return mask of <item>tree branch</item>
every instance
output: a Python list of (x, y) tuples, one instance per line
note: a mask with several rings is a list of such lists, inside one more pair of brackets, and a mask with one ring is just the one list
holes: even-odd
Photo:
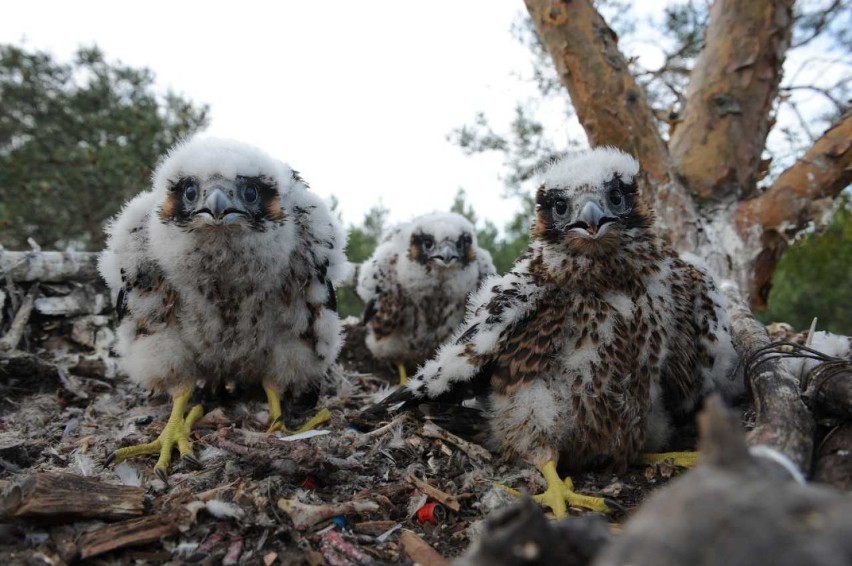
[(669, 145), (674, 160), (690, 191), (700, 200), (730, 201), (739, 196), (753, 193), (757, 182), (760, 159), (771, 123), (770, 114), (779, 86), (784, 58), (790, 43), (792, 24), (792, 0), (717, 0), (712, 6), (704, 46), (699, 55), (691, 75), (682, 122), (675, 131)]
[(580, 120), (593, 146), (611, 145), (632, 153), (639, 159), (651, 181), (656, 183), (667, 182), (670, 176), (668, 154), (642, 90), (636, 83), (628, 68), (628, 62), (618, 49), (616, 35), (588, 0), (565, 1), (559, 0), (525, 0), (539, 37), (552, 58), (561, 81), (567, 89)]
[(741, 203), (735, 214), (736, 228), (744, 240), (750, 240), (757, 232), (760, 238), (750, 294), (753, 306), (759, 308), (765, 307), (771, 284), (771, 279), (780, 258), (790, 240), (810, 222), (823, 214), (831, 205), (830, 201), (852, 182), (852, 111), (849, 111), (817, 140), (804, 156), (783, 172), (767, 190), (759, 196)]
[(98, 279), (97, 261), (99, 254), (92, 252), (71, 252), (35, 251), (29, 252), (7, 251), (0, 248), (0, 273), (7, 275), (15, 282), (30, 282), (34, 281), (49, 282), (72, 280), (87, 281)]

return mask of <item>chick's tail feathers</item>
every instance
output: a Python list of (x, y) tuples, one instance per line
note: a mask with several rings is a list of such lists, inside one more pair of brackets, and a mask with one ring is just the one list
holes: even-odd
[(399, 387), (379, 402), (365, 409), (355, 417), (349, 419), (352, 423), (360, 427), (371, 428), (383, 421), (387, 420), (391, 413), (407, 410), (413, 407), (418, 403), (420, 399), (414, 391), (407, 387)]

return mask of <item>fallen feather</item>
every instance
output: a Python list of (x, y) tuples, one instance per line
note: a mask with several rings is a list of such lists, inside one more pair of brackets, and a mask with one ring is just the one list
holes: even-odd
[(309, 439), (315, 437), (322, 436), (330, 434), (331, 430), (310, 430), (298, 434), (292, 435), (287, 436), (279, 433), (275, 436), (280, 440), (291, 442), (301, 440)]

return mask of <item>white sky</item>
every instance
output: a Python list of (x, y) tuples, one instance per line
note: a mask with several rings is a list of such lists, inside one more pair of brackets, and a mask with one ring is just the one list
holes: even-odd
[(436, 1), (416, 3), (387, 1), (361, 2), (344, 1), (242, 2), (66, 2), (22, 1), (6, 4), (0, 23), (0, 41), (50, 51), (66, 60), (80, 44), (97, 44), (109, 59), (154, 70), (159, 88), (170, 88), (196, 102), (211, 105), (210, 134), (255, 144), (299, 170), (319, 195), (337, 195), (346, 223), (360, 223), (366, 210), (382, 201), (395, 221), (435, 209), (448, 209), (459, 186), (465, 188), (480, 217), (492, 219), (502, 227), (518, 204), (502, 198), (503, 186), (498, 177), (502, 157), (495, 155), (467, 157), (445, 138), (454, 128), (471, 121), (480, 109), (499, 122), (509, 122), (516, 99), (535, 92), (535, 84), (518, 80), (517, 73), (530, 68), (530, 54), (509, 33), (513, 21), (524, 7), (519, 0)]
[[(464, 187), (479, 216), (503, 227), (519, 204), (503, 197), (501, 154), (466, 156), (446, 138), (454, 128), (471, 122), (478, 111), (484, 111), (495, 127), (508, 126), (517, 100), (535, 97), (536, 88), (531, 79), (531, 54), (513, 38), (509, 28), (525, 8), (521, 0), (434, 0), (430, 2), (376, 1), (220, 2), (159, 1), (135, 2), (19, 0), (5, 3), (0, 25), (0, 42), (19, 43), (30, 49), (49, 50), (66, 61), (80, 44), (97, 44), (109, 59), (154, 70), (159, 89), (171, 89), (197, 102), (211, 105), (209, 134), (237, 139), (259, 146), (299, 170), (319, 195), (337, 195), (345, 222), (358, 224), (370, 207), (381, 202), (391, 210), (391, 220), (402, 220), (423, 212), (448, 208), (458, 188)], [(632, 56), (641, 54), (644, 66), (653, 68), (663, 61), (655, 44), (659, 35), (646, 21), (651, 12), (658, 12), (663, 4), (637, 2), (633, 9), (642, 32), (620, 46)], [(586, 140), (580, 127), (557, 103), (538, 109), (558, 147), (569, 139)], [(817, 66), (809, 66), (813, 73), (824, 72)]]

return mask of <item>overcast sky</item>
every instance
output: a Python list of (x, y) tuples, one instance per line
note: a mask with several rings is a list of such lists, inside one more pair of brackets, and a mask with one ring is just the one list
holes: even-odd
[(209, 134), (237, 139), (256, 145), (297, 168), (321, 196), (337, 195), (345, 221), (358, 224), (367, 209), (381, 201), (397, 221), (433, 209), (448, 209), (458, 188), (464, 187), (481, 217), (504, 224), (518, 204), (501, 198), (503, 187), (498, 178), (501, 156), (467, 157), (446, 139), (452, 129), (472, 120), (478, 110), (485, 111), (497, 121), (508, 122), (516, 99), (534, 93), (534, 84), (517, 77), (531, 68), (529, 52), (512, 38), (510, 27), (524, 6), (519, 0), (438, 1), (426, 2), (256, 2), (243, 0), (239, 2), (26, 2), (6, 3), (0, 23), (0, 42), (22, 43), (29, 48), (48, 50), (67, 60), (79, 44), (97, 44), (109, 59), (153, 69), (159, 87), (171, 89), (211, 108)]
[[(358, 2), (338, 0), (286, 2), (187, 2), (46, 1), (6, 2), (0, 22), (0, 42), (22, 44), (27, 48), (51, 51), (66, 61), (80, 44), (97, 44), (109, 59), (154, 70), (160, 90), (172, 89), (196, 102), (211, 105), (209, 134), (254, 143), (299, 170), (315, 191), (324, 196), (337, 195), (346, 223), (360, 223), (367, 209), (380, 202), (391, 210), (391, 220), (402, 220), (422, 212), (448, 208), (458, 188), (464, 187), (479, 216), (504, 225), (519, 204), (503, 197), (500, 154), (467, 157), (446, 138), (455, 127), (471, 122), (478, 111), (484, 111), (495, 125), (508, 125), (516, 102), (535, 95), (530, 52), (512, 37), (511, 27), (525, 8), (521, 0), (436, 0), (416, 3), (390, 0)], [(660, 34), (648, 26), (622, 48), (652, 69), (663, 60), (655, 44)], [(578, 124), (557, 107), (544, 110), (550, 135), (559, 146), (569, 139), (586, 141)], [(660, 4), (638, 2), (635, 8), (646, 13)]]

